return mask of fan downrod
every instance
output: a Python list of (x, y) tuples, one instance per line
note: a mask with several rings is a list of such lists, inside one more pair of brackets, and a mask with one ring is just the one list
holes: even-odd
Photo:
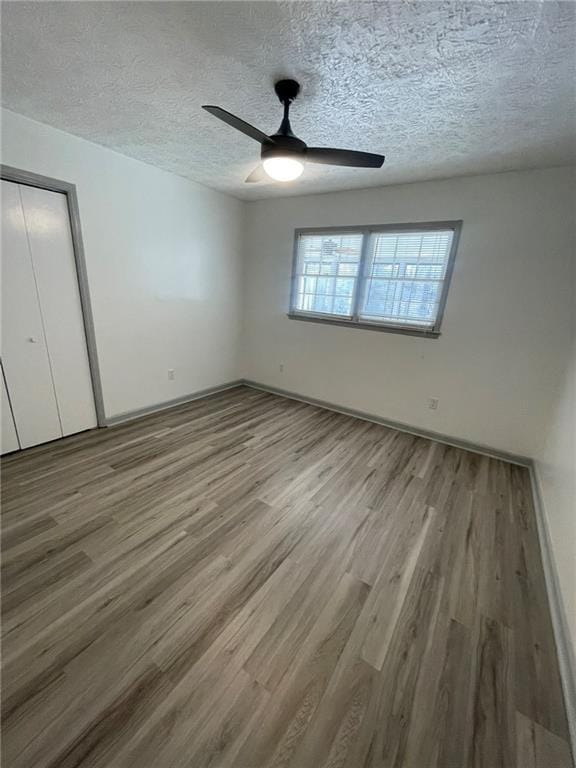
[(276, 82), (274, 86), (274, 89), (281, 103), (285, 105), (290, 103), (296, 99), (300, 90), (300, 84), (296, 81), (292, 79), (284, 79)]

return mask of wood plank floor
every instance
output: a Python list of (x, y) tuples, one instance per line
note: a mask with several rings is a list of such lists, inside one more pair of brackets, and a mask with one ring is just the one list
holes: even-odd
[(252, 389), (241, 387), (114, 428), (87, 433), (11, 456), (3, 462), (3, 765), (7, 768), (171, 768), (329, 768), (570, 768), (568, 735), (527, 471), (523, 468)]

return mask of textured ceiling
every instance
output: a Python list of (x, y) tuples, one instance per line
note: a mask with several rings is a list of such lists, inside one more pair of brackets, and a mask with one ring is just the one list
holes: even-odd
[[(551, 165), (575, 160), (575, 5), (571, 2), (355, 2), (3, 2), (3, 103), (9, 109), (189, 178), (245, 198), (337, 190), (456, 175)], [(271, 134), (279, 125), (282, 111), (271, 86), (279, 76), (296, 77), (303, 89), (292, 111), (293, 131), (311, 145), (326, 145), (386, 153), (384, 168), (369, 170), (308, 166), (300, 180), (291, 184), (244, 185), (243, 180), (259, 159), (259, 145), (200, 110), (202, 103), (218, 104)]]

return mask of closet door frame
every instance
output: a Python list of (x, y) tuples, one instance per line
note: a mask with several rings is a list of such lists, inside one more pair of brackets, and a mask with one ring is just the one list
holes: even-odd
[(100, 371), (98, 359), (92, 308), (90, 298), (86, 264), (81, 231), (78, 199), (75, 185), (71, 183), (23, 170), (0, 164), (0, 176), (3, 180), (63, 194), (66, 196), (76, 271), (83, 321), (93, 394), (98, 427), (106, 426)]

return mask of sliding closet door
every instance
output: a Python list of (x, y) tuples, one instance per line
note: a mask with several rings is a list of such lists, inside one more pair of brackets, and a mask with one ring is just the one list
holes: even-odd
[(50, 361), (63, 434), (67, 435), (94, 427), (97, 423), (77, 277), (66, 195), (28, 186), (20, 186), (23, 207), (34, 271), (36, 278)]
[(20, 448), (12, 412), (5, 384), (3, 372), (0, 367), (0, 382), (2, 391), (1, 396), (1, 410), (0, 417), (2, 422), (1, 433), (1, 453), (3, 454), (18, 450)]
[(21, 447), (24, 448), (61, 437), (62, 433), (34, 274), (21, 202), (19, 186), (2, 180), (2, 358), (4, 371)]

